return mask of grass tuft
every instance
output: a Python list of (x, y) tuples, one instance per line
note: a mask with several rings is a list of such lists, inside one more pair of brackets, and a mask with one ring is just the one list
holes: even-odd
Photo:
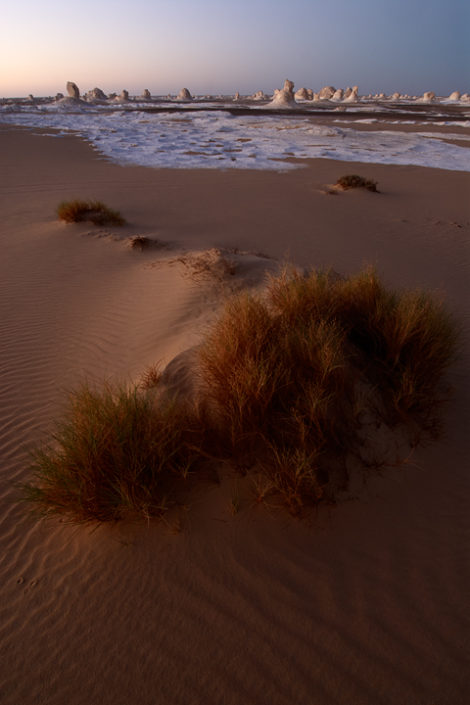
[[(199, 396), (193, 407), (159, 392), (161, 374), (156, 366), (148, 369), (136, 390), (118, 387), (96, 391), (84, 386), (72, 395), (67, 416), (57, 428), (52, 444), (34, 454), (33, 481), (24, 487), (24, 494), (46, 514), (68, 514), (76, 521), (108, 521), (134, 513), (144, 516), (162, 516), (189, 474), (200, 483), (205, 475), (195, 472), (201, 462), (211, 457), (228, 458), (256, 479), (260, 499), (276, 494), (292, 514), (301, 514), (304, 508), (322, 501), (332, 501), (347, 484), (351, 465), (358, 462), (366, 469), (382, 466), (380, 430), (401, 430), (413, 445), (426, 437), (434, 438), (439, 428), (441, 404), (445, 398), (444, 375), (455, 356), (458, 341), (457, 328), (438, 299), (423, 291), (398, 292), (387, 289), (372, 268), (345, 279), (332, 271), (303, 274), (289, 270), (270, 280), (264, 297), (245, 294), (232, 299), (208, 332), (198, 352)], [(377, 446), (367, 446), (369, 435)]]
[(75, 522), (108, 521), (119, 519), (130, 514), (138, 514), (144, 517), (161, 516), (171, 504), (178, 484), (194, 468), (199, 456), (194, 445), (197, 435), (195, 422), (175, 404), (168, 402), (156, 407), (148, 397), (135, 389), (107, 386), (103, 391), (96, 391), (84, 385), (71, 395), (65, 420), (58, 424), (51, 444), (35, 452), (32, 466), (34, 481), (23, 488), (26, 500), (32, 500), (43, 515), (66, 514)]
[(142, 251), (148, 249), (152, 244), (152, 240), (145, 236), (139, 235), (130, 238), (130, 248)]
[(74, 200), (60, 203), (57, 209), (57, 214), (60, 220), (70, 223), (74, 223), (87, 221), (91, 222), (95, 225), (102, 226), (110, 225), (117, 226), (123, 226), (126, 222), (119, 212), (109, 208), (100, 201), (86, 200)]
[(205, 383), (206, 402), (226, 435), (226, 441), (238, 455), (256, 456), (271, 488), (281, 494), (291, 511), (298, 513), (301, 507), (335, 495), (335, 488), (344, 484), (348, 458), (361, 459), (363, 438), (361, 418), (372, 418), (393, 428), (399, 425), (410, 430), (410, 438), (433, 436), (438, 428), (440, 406), (444, 397), (442, 378), (455, 353), (457, 338), (455, 326), (438, 300), (423, 292), (394, 292), (386, 289), (372, 268), (352, 277), (344, 278), (331, 271), (310, 273), (305, 276), (289, 270), (270, 280), (265, 299), (247, 295), (231, 301), (205, 340), (200, 352), (201, 373)]
[(345, 175), (341, 177), (337, 180), (336, 185), (344, 189), (348, 189), (361, 188), (368, 190), (372, 192), (378, 192), (377, 186), (377, 182), (354, 174), (355, 175)]

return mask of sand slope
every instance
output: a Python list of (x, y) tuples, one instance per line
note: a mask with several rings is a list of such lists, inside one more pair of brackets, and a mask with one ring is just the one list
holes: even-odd
[[(317, 160), (290, 174), (162, 171), (118, 167), (99, 160), (89, 147), (75, 138), (38, 137), (25, 131), (1, 130), (0, 387), (0, 546), (2, 554), (0, 620), (0, 700), (6, 705), (29, 705), (241, 703), (463, 705), (469, 697), (470, 483), (468, 468), (469, 354), (468, 282), (470, 273), (469, 174), (410, 168), (346, 164)], [(187, 513), (169, 516), (167, 525), (123, 524), (95, 529), (32, 521), (17, 502), (13, 483), (27, 479), (27, 451), (45, 435), (64, 404), (64, 390), (82, 379), (134, 379), (157, 358), (166, 361), (196, 342), (228, 293), (242, 285), (262, 283), (264, 269), (278, 266), (273, 260), (226, 251), (234, 247), (307, 266), (334, 266), (338, 271), (355, 272), (366, 262), (375, 262), (388, 284), (442, 289), (464, 329), (462, 356), (450, 374), (457, 391), (446, 413), (448, 434), (439, 444), (417, 452), (405, 468), (389, 470), (336, 509), (320, 511), (303, 525), (278, 510), (252, 506), (242, 479), (228, 478), (196, 494)], [(97, 197), (120, 209), (131, 223), (122, 232), (59, 224), (53, 210), (61, 198)], [(354, 193), (326, 196), (321, 189), (342, 174), (356, 172), (378, 180), (382, 194)], [(233, 258), (237, 275), (202, 277), (182, 261), (215, 247), (224, 251), (203, 256)], [(168, 248), (141, 253), (128, 249), (126, 237), (143, 233), (168, 243)], [(242, 510), (232, 516), (229, 501), (240, 493)]]

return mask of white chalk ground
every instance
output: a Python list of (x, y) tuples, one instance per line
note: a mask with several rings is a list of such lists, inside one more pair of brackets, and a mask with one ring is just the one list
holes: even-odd
[[(408, 132), (380, 130), (366, 131), (355, 130), (349, 117), (347, 128), (341, 124), (340, 112), (334, 125), (318, 124), (314, 116), (282, 115), (263, 116), (254, 107), (251, 115), (234, 115), (222, 110), (212, 111), (154, 113), (140, 110), (138, 104), (131, 109), (120, 108), (110, 111), (109, 106), (88, 105), (74, 101), (70, 103), (29, 104), (23, 103), (0, 105), (0, 123), (4, 123), (78, 133), (92, 143), (99, 152), (116, 163), (154, 167), (191, 168), (222, 168), (287, 170), (299, 166), (288, 159), (329, 158), (341, 160), (431, 167), (470, 172), (470, 134), (431, 133), (430, 126), (444, 124), (470, 128), (470, 120), (456, 123), (441, 121), (421, 123), (424, 130)], [(360, 110), (366, 109), (358, 107), (357, 122), (373, 124), (374, 118), (360, 118)], [(378, 108), (377, 104), (367, 105), (368, 112)], [(450, 144), (454, 138), (459, 144)]]

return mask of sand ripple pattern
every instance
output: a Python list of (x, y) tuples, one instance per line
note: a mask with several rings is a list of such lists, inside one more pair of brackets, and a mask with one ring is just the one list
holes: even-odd
[[(195, 496), (190, 511), (183, 513), (181, 533), (176, 533), (176, 517), (170, 516), (167, 525), (124, 524), (93, 530), (57, 522), (45, 524), (32, 521), (17, 502), (15, 482), (26, 480), (28, 449), (41, 440), (64, 405), (64, 391), (82, 379), (133, 379), (158, 355), (166, 360), (194, 343), (217, 302), (213, 290), (179, 274), (178, 265), (151, 267), (151, 260), (110, 239), (82, 236), (51, 222), (28, 226), (12, 217), (7, 236), (0, 235), (0, 543), (2, 570), (0, 613), (0, 702), (4, 705), (312, 705), (467, 705), (469, 690), (468, 649), (469, 523), (468, 422), (468, 355), (455, 368), (456, 395), (449, 411), (448, 436), (442, 443), (418, 453), (408, 467), (386, 473), (361, 492), (358, 499), (318, 513), (304, 525), (273, 509), (250, 506), (249, 493), (235, 517), (228, 509), (235, 482), (231, 477)], [(429, 279), (431, 258), (457, 301), (470, 272), (459, 272), (463, 259), (438, 257), (426, 239), (416, 259), (417, 276)], [(402, 242), (392, 232), (398, 258), (382, 257), (391, 279), (411, 238)], [(469, 349), (468, 329), (464, 334), (465, 351)]]

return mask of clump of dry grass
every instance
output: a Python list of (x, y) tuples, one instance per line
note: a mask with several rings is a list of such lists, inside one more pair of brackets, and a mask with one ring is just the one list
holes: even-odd
[(366, 414), (391, 427), (401, 425), (410, 430), (414, 440), (436, 432), (443, 393), (440, 385), (444, 373), (453, 358), (456, 344), (456, 329), (439, 301), (422, 292), (395, 293), (385, 289), (374, 270), (368, 270), (354, 277), (343, 278), (333, 272), (312, 272), (305, 276), (290, 270), (270, 280), (265, 300), (247, 295), (231, 301), (203, 344), (199, 356), (207, 403), (237, 454), (256, 455), (271, 488), (281, 494), (292, 512), (335, 493), (335, 487), (345, 481), (348, 458), (360, 459), (363, 442), (360, 417)]
[(57, 209), (57, 214), (60, 220), (70, 223), (74, 223), (87, 221), (91, 222), (95, 225), (104, 226), (108, 225), (119, 226), (125, 225), (126, 221), (119, 212), (109, 208), (100, 201), (86, 200), (74, 200), (60, 203)]
[(35, 452), (32, 469), (34, 480), (23, 488), (25, 498), (33, 502), (44, 515), (68, 515), (74, 522), (109, 521), (135, 514), (145, 517), (161, 516), (171, 504), (179, 483), (192, 471), (199, 459), (197, 449), (198, 431), (196, 422), (174, 403), (168, 402), (155, 406), (149, 398), (135, 389), (107, 386), (103, 391), (95, 391), (85, 385), (71, 395), (69, 408), (64, 420), (58, 425), (51, 444)]
[(140, 387), (144, 390), (149, 390), (158, 387), (161, 381), (162, 377), (162, 372), (159, 364), (154, 364), (146, 368), (146, 369), (141, 376), (140, 381)]
[(135, 249), (142, 251), (149, 248), (152, 244), (152, 240), (145, 236), (141, 235), (138, 235), (130, 238), (130, 248)]
[(344, 189), (362, 188), (374, 192), (378, 192), (377, 186), (377, 182), (373, 180), (367, 179), (358, 175), (355, 174), (351, 175), (345, 175), (341, 177), (337, 180), (336, 185)]
[(265, 296), (242, 295), (230, 300), (198, 350), (199, 397), (194, 406), (159, 393), (160, 373), (157, 367), (147, 369), (139, 389), (108, 388), (99, 393), (84, 386), (72, 396), (70, 410), (64, 422), (59, 425), (52, 445), (36, 453), (33, 469), (36, 479), (25, 488), (26, 497), (47, 514), (68, 514), (76, 521), (112, 521), (134, 511), (144, 516), (161, 516), (184, 478), (217, 450), (218, 457), (230, 458), (256, 477), (262, 498), (275, 493), (294, 515), (302, 512), (303, 507), (334, 498), (347, 483), (351, 461), (369, 468), (381, 465), (379, 441), (378, 456), (365, 445), (365, 426), (377, 429), (372, 435), (380, 438), (379, 427), (406, 430), (412, 444), (437, 432), (445, 391), (442, 387), (444, 373), (456, 354), (457, 329), (439, 300), (424, 292), (396, 292), (386, 289), (372, 268), (346, 279), (331, 271), (302, 274), (287, 270), (269, 282)]

